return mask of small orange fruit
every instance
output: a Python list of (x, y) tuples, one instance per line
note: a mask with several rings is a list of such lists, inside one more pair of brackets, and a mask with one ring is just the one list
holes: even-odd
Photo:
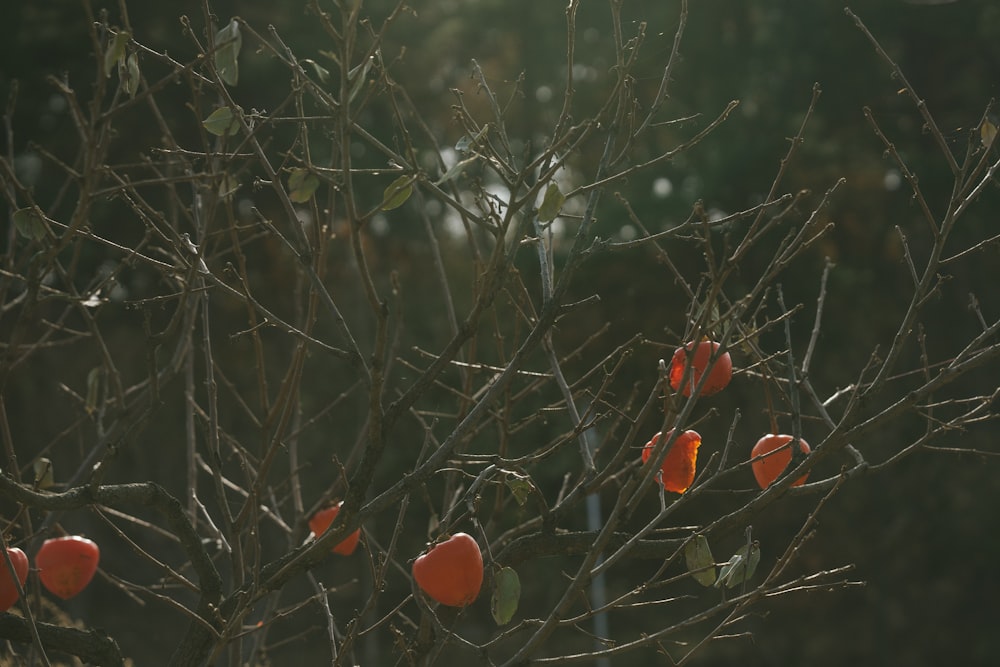
[[(339, 512), (342, 502), (336, 505), (320, 510), (309, 519), (309, 526), (315, 536), (318, 537), (324, 533), (330, 526)], [(354, 552), (358, 544), (360, 536), (360, 529), (356, 529), (343, 540), (332, 548), (332, 552), (340, 555), (349, 556)]]
[[(18, 589), (5, 563), (0, 562), (0, 613), (12, 607), (19, 597)], [(20, 548), (8, 548), (7, 553), (22, 588), (26, 583), (29, 567), (28, 558)]]
[[(701, 435), (691, 429), (680, 434), (674, 442), (664, 457), (658, 477), (665, 490), (677, 493), (683, 493), (694, 481), (696, 469), (697, 452), (701, 442)], [(649, 460), (661, 434), (657, 433), (644, 447), (642, 451), (642, 459), (643, 463)], [(670, 430), (667, 434), (668, 439), (674, 431)]]
[(671, 387), (676, 391), (681, 389), (681, 384), (689, 358), (691, 369), (688, 374), (688, 380), (681, 391), (685, 397), (689, 397), (701, 380), (707, 369), (708, 376), (701, 390), (702, 395), (707, 396), (717, 393), (728, 385), (732, 377), (732, 362), (729, 352), (718, 353), (721, 344), (706, 340), (696, 344), (690, 343), (675, 350), (670, 366), (669, 379)]
[(455, 607), (463, 607), (472, 603), (478, 596), (482, 584), (484, 572), (482, 554), (474, 538), (464, 533), (456, 533), (448, 539), (433, 545), (423, 554), (416, 559), (412, 568), (413, 578), (421, 590), (432, 599), (444, 605)]
[[(751, 458), (764, 457), (752, 462), (753, 473), (760, 488), (765, 489), (782, 474), (792, 459), (792, 451), (788, 444), (794, 439), (792, 435), (778, 434), (768, 434), (761, 438), (752, 449)], [(807, 454), (811, 451), (807, 442), (800, 438), (799, 445), (802, 452)], [(791, 486), (798, 486), (804, 484), (809, 474), (807, 474), (794, 482)]]
[(81, 536), (65, 536), (46, 540), (42, 545), (35, 557), (35, 564), (39, 571), (39, 578), (44, 587), (53, 594), (65, 600), (75, 597), (89, 584), (97, 570), (100, 553), (96, 543)]

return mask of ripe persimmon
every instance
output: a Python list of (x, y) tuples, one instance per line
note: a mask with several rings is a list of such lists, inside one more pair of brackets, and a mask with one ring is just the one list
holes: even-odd
[[(658, 478), (665, 490), (677, 493), (683, 493), (694, 481), (696, 469), (697, 452), (701, 442), (701, 435), (691, 429), (680, 434), (671, 446), (664, 457)], [(642, 449), (642, 460), (644, 464), (648, 460), (657, 444), (661, 434), (657, 433)], [(667, 433), (668, 440), (673, 431), (672, 430)]]
[[(792, 459), (791, 446), (786, 446), (794, 439), (792, 435), (778, 434), (768, 434), (761, 438), (752, 449), (751, 458), (764, 457), (752, 462), (752, 469), (757, 482), (761, 489), (765, 489), (782, 474)], [(800, 450), (807, 455), (811, 451), (807, 442), (800, 438), (799, 442)], [(798, 486), (804, 484), (809, 475), (805, 474), (791, 485)]]
[[(325, 532), (333, 522), (339, 512), (342, 502), (336, 505), (320, 510), (309, 519), (309, 526), (313, 533), (317, 538)], [(357, 529), (332, 548), (332, 552), (340, 555), (349, 556), (354, 552), (358, 544), (360, 536), (360, 529)]]
[[(0, 562), (0, 613), (8, 610), (19, 598), (18, 588), (10, 574), (5, 562)], [(22, 588), (26, 583), (29, 567), (28, 558), (22, 550), (16, 547), (7, 549), (8, 556)]]
[(463, 607), (472, 603), (478, 596), (483, 581), (484, 569), (481, 551), (474, 538), (464, 533), (456, 533), (446, 540), (435, 544), (415, 560), (412, 569), (413, 578), (421, 590), (432, 599), (444, 605), (455, 607)]
[[(670, 385), (676, 391), (680, 390), (685, 397), (689, 397), (707, 371), (708, 375), (701, 390), (701, 395), (708, 396), (719, 392), (728, 385), (732, 377), (732, 362), (729, 352), (718, 353), (721, 344), (706, 340), (696, 343), (689, 343), (685, 346), (677, 348), (672, 357), (669, 374)], [(689, 358), (691, 367), (687, 380), (682, 389), (681, 385)]]
[(81, 592), (91, 581), (97, 569), (100, 555), (98, 545), (89, 539), (79, 536), (65, 536), (46, 540), (42, 545), (35, 557), (35, 563), (39, 571), (39, 578), (44, 587), (53, 594), (65, 600), (72, 598)]

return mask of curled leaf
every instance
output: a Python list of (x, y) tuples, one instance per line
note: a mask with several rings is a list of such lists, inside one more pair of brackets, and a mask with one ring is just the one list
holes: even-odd
[(524, 505), (531, 490), (532, 486), (530, 479), (527, 475), (522, 475), (518, 473), (507, 472), (506, 484), (520, 507)]
[(127, 57), (124, 68), (120, 68), (120, 75), (123, 88), (130, 97), (134, 97), (138, 89), (140, 74), (137, 55), (134, 52)]
[(99, 398), (99, 394), (102, 376), (102, 370), (99, 366), (90, 370), (88, 374), (86, 383), (87, 387), (85, 408), (88, 415), (92, 414), (96, 411)]
[(124, 60), (126, 47), (130, 38), (130, 34), (126, 31), (118, 31), (112, 38), (105, 53), (104, 62), (104, 69), (106, 77), (110, 78), (111, 74), (117, 63)]
[(758, 540), (749, 545), (745, 545), (732, 556), (729, 560), (720, 570), (718, 578), (714, 585), (718, 589), (723, 583), (728, 588), (732, 588), (753, 576), (760, 559), (760, 549)]
[(34, 482), (36, 488), (41, 489), (47, 489), (54, 485), (53, 467), (50, 459), (44, 457), (40, 457), (33, 462)]

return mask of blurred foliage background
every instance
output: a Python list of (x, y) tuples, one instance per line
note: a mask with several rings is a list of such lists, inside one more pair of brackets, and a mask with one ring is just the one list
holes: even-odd
[[(861, 112), (866, 105), (910, 164), (939, 214), (946, 207), (951, 176), (900, 84), (837, 3), (793, 0), (693, 1), (667, 108), (669, 117), (698, 119), (664, 126), (648, 155), (666, 150), (734, 98), (741, 104), (727, 123), (691, 152), (617, 188), (652, 232), (680, 223), (699, 201), (712, 215), (725, 215), (762, 202), (818, 83), (823, 94), (781, 189), (809, 189), (812, 204), (841, 177), (847, 180), (823, 214), (837, 229), (788, 271), (782, 285), (788, 302), (807, 304), (793, 323), (803, 342), (808, 335), (825, 258), (835, 262), (813, 378), (827, 393), (850, 383), (874, 347), (887, 345), (908, 299), (899, 295), (908, 285), (896, 225), (918, 245), (922, 222), (909, 191)], [(858, 479), (826, 507), (800, 567), (816, 569), (854, 562), (866, 588), (771, 602), (746, 624), (754, 636), (720, 640), (706, 647), (692, 665), (995, 664), (1000, 597), (997, 463), (981, 456), (924, 452), (881, 474)], [(523, 98), (513, 108), (507, 130), (522, 142), (538, 141), (558, 117), (565, 74), (564, 3), (545, 0), (417, 0), (390, 34), (383, 55), (444, 148), (463, 135), (449, 111), (457, 88), (470, 108), (486, 104), (469, 75), (474, 57), (497, 90), (511, 94), (522, 75)], [(882, 0), (854, 7), (926, 102), (961, 156), (1000, 83), (1000, 4), (989, 0), (963, 0), (937, 6)], [(74, 139), (66, 107), (45, 77), (63, 78), (84, 97), (95, 68), (84, 11), (77, 0), (6, 0), (0, 27), (0, 93), (5, 99), (15, 79), (20, 84), (12, 134), (0, 138), (40, 193), (53, 186), (32, 144), (41, 143), (57, 154)], [(651, 251), (604, 255), (590, 265), (578, 294), (601, 293), (602, 303), (574, 314), (559, 327), (559, 349), (570, 350), (608, 322), (607, 344), (578, 361), (583, 369), (638, 332), (651, 341), (617, 388), (623, 399), (679, 341), (687, 304)], [(80, 388), (95, 359), (68, 349), (39, 356), (6, 380), (13, 439), (25, 459), (62, 429), (61, 413), (78, 410), (58, 384)], [(406, 289), (407, 324), (415, 345), (431, 348), (445, 330), (442, 309), (417, 261), (429, 249), (396, 217), (387, 217), (373, 235), (374, 261), (392, 264)], [(1000, 309), (996, 245), (981, 252), (944, 286), (935, 322), (926, 322), (928, 343), (937, 358), (952, 354), (977, 326), (967, 307), (973, 291), (987, 313)], [(238, 14), (264, 34), (271, 23), (299, 55), (322, 61), (325, 37), (301, 1), (217, 0), (212, 8), (221, 21)], [(585, 2), (579, 14), (577, 92), (581, 113), (599, 102), (614, 61), (605, 2)], [(170, 438), (181, 438), (181, 415), (164, 410), (140, 447), (124, 451), (113, 481), (154, 479), (178, 494), (184, 486)], [(185, 0), (128, 4), (137, 40), (184, 60), (192, 55), (178, 16), (201, 26), (201, 3)], [(630, 20), (647, 24), (638, 84), (654, 91), (677, 29), (678, 1), (624, 2)], [(306, 448), (311, 497), (322, 494), (332, 456), (350, 449), (337, 435), (356, 432), (361, 398), (351, 398), (326, 415)], [(273, 109), (273, 78), (285, 76), (265, 55), (245, 50), (236, 94), (244, 108)], [(65, 607), (90, 625), (136, 612), (114, 587), (97, 585)], [(136, 636), (118, 638), (137, 664), (156, 664), (169, 639), (155, 633), (157, 608), (132, 621)], [(710, 452), (724, 439), (734, 407), (756, 404), (756, 388), (738, 380), (714, 406), (722, 416), (700, 428)], [(143, 369), (145, 348), (138, 316), (123, 309), (113, 343), (121, 367)], [(284, 256), (262, 252), (251, 260), (275, 305), (291, 286), (291, 265)], [(764, 548), (797, 528), (805, 514), (789, 499), (753, 527)], [(962, 221), (959, 238), (984, 238), (998, 231), (996, 191)], [(323, 582), (343, 582), (346, 604), (358, 606), (365, 575), (338, 561), (324, 565)], [(323, 401), (352, 382), (319, 362), (307, 374), (308, 390)], [(938, 444), (996, 451), (997, 428), (988, 424)], [(630, 239), (639, 232), (608, 203), (596, 230), (604, 238)], [(120, 125), (125, 151), (157, 144), (155, 129)], [(747, 449), (768, 426), (766, 413), (745, 411), (740, 427)], [(179, 128), (195, 120), (181, 90), (176, 100), (160, 98)], [(680, 267), (695, 267), (701, 249), (678, 242), (667, 249)], [(101, 563), (107, 571), (138, 566), (127, 553), (108, 552)], [(362, 122), (377, 137), (389, 123), (375, 109)], [(552, 603), (546, 590), (527, 589), (522, 606)], [(365, 11), (378, 18), (390, 10), (389, 0), (364, 0)], [(304, 659), (293, 643), (273, 656), (277, 664)], [(100, 536), (104, 526), (76, 516), (74, 530)], [(424, 516), (406, 539), (415, 554), (424, 540)], [(994, 371), (969, 378), (987, 392), (998, 383)], [(385, 182), (358, 185), (375, 204)], [(614, 664), (650, 664), (653, 655), (637, 653)], [(555, 459), (548, 483), (558, 488), (562, 473)], [(250, 353), (238, 340), (229, 348), (234, 358)], [(107, 220), (93, 220), (95, 226), (117, 224), (110, 204)], [(402, 470), (388, 461), (382, 483)], [(112, 24), (120, 11), (114, 3), (105, 3)], [(132, 296), (146, 289), (135, 275)], [(778, 350), (781, 339), (763, 342)]]

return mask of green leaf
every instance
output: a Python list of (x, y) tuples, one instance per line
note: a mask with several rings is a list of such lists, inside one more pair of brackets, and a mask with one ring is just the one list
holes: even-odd
[(328, 70), (320, 65), (315, 61), (311, 59), (305, 59), (303, 62), (310, 65), (321, 82), (325, 84), (329, 83), (330, 78), (330, 74)]
[(109, 44), (104, 59), (104, 69), (106, 77), (110, 78), (112, 72), (115, 68), (116, 64), (124, 59), (126, 47), (130, 39), (130, 34), (126, 31), (120, 31), (114, 35)]
[(413, 191), (413, 177), (409, 176), (401, 176), (395, 180), (384, 190), (382, 202), (380, 206), (381, 210), (386, 211), (397, 208), (407, 201)]
[(473, 149), (478, 142), (487, 134), (490, 128), (490, 124), (486, 123), (474, 137), (469, 137), (469, 135), (463, 135), (455, 145), (455, 150), (461, 153), (466, 153)]
[(137, 54), (133, 53), (126, 58), (125, 68), (120, 68), (120, 74), (123, 88), (130, 97), (134, 97), (138, 89), (140, 75)]
[(367, 79), (368, 74), (374, 61), (374, 56), (368, 58), (362, 63), (356, 66), (348, 72), (348, 80), (351, 86), (348, 98), (349, 103), (353, 101), (362, 88)]
[(506, 484), (510, 490), (516, 501), (520, 507), (524, 505), (532, 489), (532, 484), (528, 476), (512, 472), (507, 472)]
[(498, 571), (495, 577), (494, 586), (491, 602), (491, 611), (495, 622), (499, 625), (504, 625), (510, 621), (517, 609), (521, 592), (521, 587), (518, 575), (515, 570), (509, 567), (505, 567)]
[(687, 568), (697, 582), (704, 586), (712, 586), (716, 581), (715, 562), (706, 537), (700, 533), (687, 543), (684, 554)]
[(549, 183), (546, 190), (542, 203), (538, 210), (538, 219), (542, 222), (548, 222), (557, 217), (565, 201), (565, 197), (555, 183)]
[(34, 482), (35, 487), (42, 490), (47, 489), (54, 485), (53, 466), (51, 460), (44, 457), (40, 457), (33, 462)]
[(237, 20), (233, 18), (227, 25), (216, 33), (215, 38), (216, 49), (214, 59), (216, 70), (223, 81), (230, 86), (235, 86), (238, 81), (238, 57), (242, 44), (242, 37)]
[(307, 201), (311, 198), (318, 187), (319, 183), (318, 177), (307, 170), (303, 168), (296, 168), (291, 170), (288, 180), (289, 196), (291, 200), (296, 203), (303, 203)]
[(23, 208), (13, 213), (13, 222), (18, 233), (23, 237), (34, 240), (41, 240), (45, 237), (46, 231), (44, 220), (37, 212), (34, 208)]
[(206, 130), (212, 134), (218, 136), (225, 136), (233, 134), (238, 130), (239, 126), (238, 120), (234, 115), (229, 107), (220, 107), (211, 113), (202, 123)]
[(96, 367), (90, 370), (87, 377), (87, 388), (85, 409), (88, 414), (92, 414), (96, 411), (102, 375), (101, 374), (102, 370), (101, 367)]
[(718, 587), (723, 584), (728, 588), (732, 588), (753, 576), (760, 559), (760, 553), (759, 542), (755, 541), (751, 544), (746, 545), (736, 552), (720, 570), (718, 579), (713, 586)]
[(479, 156), (473, 154), (473, 156), (460, 161), (447, 170), (443, 176), (439, 180), (435, 182), (435, 185), (441, 185), (453, 179), (462, 173), (467, 166), (479, 159)]
[(222, 178), (218, 190), (218, 196), (223, 199), (230, 199), (235, 192), (239, 189), (240, 184), (239, 180), (234, 177), (231, 174), (225, 173)]

